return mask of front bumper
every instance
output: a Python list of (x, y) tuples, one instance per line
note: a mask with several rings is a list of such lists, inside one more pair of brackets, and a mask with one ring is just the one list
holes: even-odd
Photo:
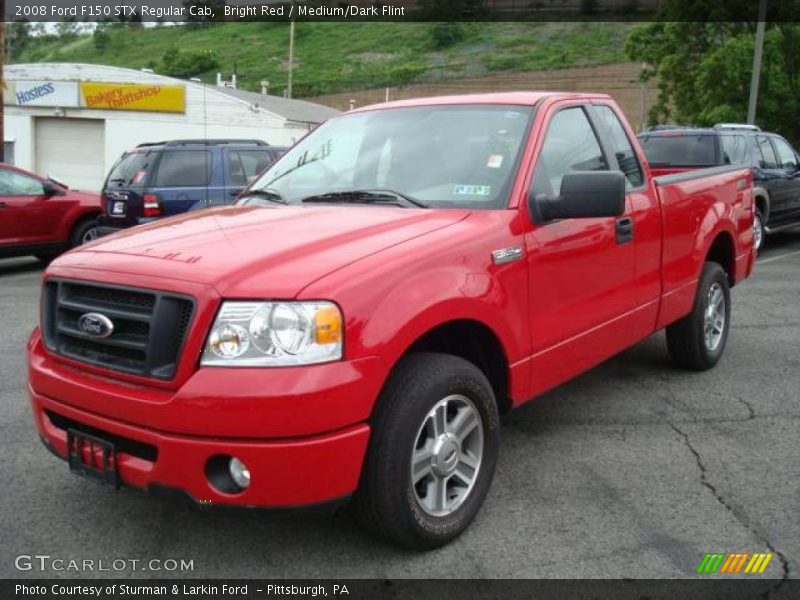
[[(179, 490), (201, 505), (217, 504), (275, 508), (308, 506), (326, 503), (351, 495), (357, 486), (370, 431), (366, 424), (360, 424), (330, 434), (290, 440), (251, 440), (219, 439), (174, 435), (133, 426), (83, 411), (38, 394), (30, 389), (31, 403), (37, 427), (42, 438), (53, 452), (66, 460), (67, 454), (67, 428), (80, 427), (118, 441), (117, 468), (118, 477), (123, 484), (142, 489), (167, 488)], [(245, 462), (251, 472), (251, 485), (240, 493), (225, 493), (215, 488), (206, 475), (206, 464), (215, 455), (232, 455)]]
[[(45, 444), (60, 457), (67, 458), (67, 429), (77, 429), (114, 442), (117, 449), (117, 474), (121, 484), (144, 489), (165, 488), (180, 490), (202, 505), (217, 504), (280, 508), (322, 504), (351, 495), (357, 486), (371, 428), (365, 422), (378, 391), (384, 367), (378, 358), (291, 369), (246, 369), (200, 368), (176, 389), (155, 389), (88, 372), (45, 351), (37, 330), (28, 345), (29, 393), (36, 425)], [(229, 494), (214, 487), (205, 471), (210, 458), (219, 455), (234, 456), (245, 462), (252, 476), (247, 490)]]

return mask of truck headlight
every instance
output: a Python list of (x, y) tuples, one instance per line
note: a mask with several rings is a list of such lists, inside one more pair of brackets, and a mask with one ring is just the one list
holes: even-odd
[(313, 364), (337, 360), (342, 357), (342, 315), (337, 306), (330, 302), (265, 302), (225, 301), (222, 306), (209, 333), (200, 364), (208, 366), (284, 366)]

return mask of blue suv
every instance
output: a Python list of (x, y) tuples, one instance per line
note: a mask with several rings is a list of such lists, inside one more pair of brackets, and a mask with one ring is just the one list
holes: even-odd
[(104, 213), (100, 218), (99, 234), (106, 234), (160, 218), (212, 206), (231, 204), (252, 179), (274, 162), (287, 148), (272, 146), (261, 140), (174, 140), (165, 142), (141, 144), (121, 157), (112, 168), (103, 187), (102, 200)]

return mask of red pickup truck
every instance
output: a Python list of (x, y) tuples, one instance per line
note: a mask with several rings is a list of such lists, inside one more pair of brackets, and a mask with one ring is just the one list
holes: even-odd
[(499, 414), (524, 403), (666, 327), (671, 358), (682, 367), (703, 370), (714, 366), (724, 351), (731, 321), (730, 288), (748, 276), (754, 264), (752, 179), (748, 168), (720, 167), (654, 179), (633, 132), (612, 99), (604, 95), (526, 92), (423, 99), (362, 108), (328, 121), (292, 148), (243, 194), (240, 204), (167, 219), (90, 243), (55, 260), (44, 275), (40, 323), (28, 345), (30, 395), (36, 423), (44, 443), (76, 472), (110, 483), (187, 497), (199, 504), (289, 507), (334, 504), (354, 495), (362, 521), (390, 540), (411, 547), (435, 547), (451, 540), (468, 526), (487, 495), (499, 452)]

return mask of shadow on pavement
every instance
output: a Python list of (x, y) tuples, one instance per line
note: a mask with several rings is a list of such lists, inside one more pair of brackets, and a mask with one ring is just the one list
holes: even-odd
[(29, 272), (41, 271), (45, 268), (41, 262), (34, 258), (26, 258), (0, 259), (0, 277), (4, 276)]

